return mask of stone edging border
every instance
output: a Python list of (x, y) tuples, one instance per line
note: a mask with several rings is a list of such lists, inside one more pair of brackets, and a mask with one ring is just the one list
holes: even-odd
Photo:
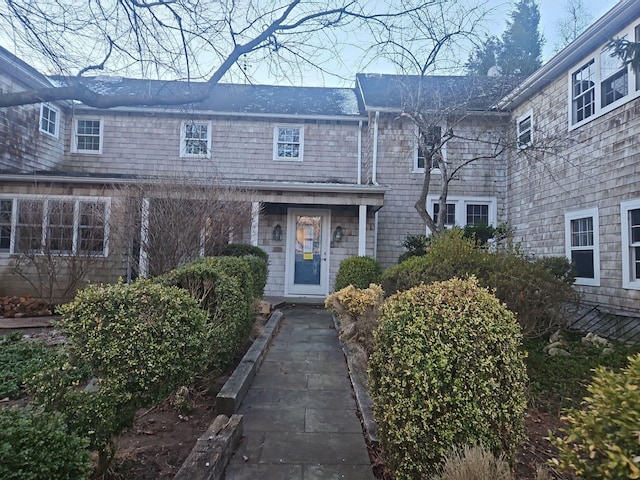
[(373, 402), (365, 386), (356, 373), (355, 368), (351, 359), (351, 350), (345, 342), (339, 337), (340, 327), (337, 318), (332, 314), (333, 323), (335, 328), (338, 333), (339, 341), (346, 359), (347, 363), (350, 380), (355, 394), (356, 403), (361, 414), (365, 434), (371, 443), (378, 443), (379, 441), (376, 434), (377, 426), (373, 416)]

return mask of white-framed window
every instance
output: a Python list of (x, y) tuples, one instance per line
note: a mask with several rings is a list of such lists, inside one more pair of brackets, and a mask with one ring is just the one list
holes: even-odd
[(423, 173), (427, 160), (432, 152), (433, 153), (430, 159), (430, 164), (431, 172), (436, 174), (440, 173), (439, 165), (445, 158), (446, 143), (442, 145), (442, 135), (443, 127), (440, 125), (431, 125), (426, 130), (420, 129), (417, 125), (415, 128), (415, 139), (414, 158), (413, 173)]
[[(569, 71), (569, 130), (575, 128), (603, 114), (608, 112), (624, 103), (640, 96), (640, 72), (635, 72), (630, 65), (625, 65), (618, 56), (611, 57), (612, 50), (605, 49), (604, 46)], [(619, 38), (634, 38), (640, 40), (640, 26), (630, 26), (614, 37)]]
[(635, 199), (621, 202), (621, 229), (622, 251), (622, 288), (640, 290), (640, 199)]
[[(447, 200), (447, 217), (445, 221), (445, 226), (458, 226), (462, 227), (475, 224), (497, 225), (497, 199), (493, 197), (455, 196), (448, 195)], [(439, 215), (439, 196), (430, 194), (427, 198), (427, 206), (429, 212), (436, 223)]]
[(73, 120), (73, 133), (71, 143), (71, 151), (75, 153), (94, 154), (101, 154), (103, 145), (103, 122), (102, 118), (96, 117), (75, 117)]
[(304, 130), (303, 126), (297, 125), (281, 125), (274, 128), (274, 137), (273, 156), (274, 160), (302, 161), (304, 148)]
[(567, 258), (571, 260), (576, 279), (575, 283), (581, 285), (600, 286), (599, 235), (599, 219), (597, 207), (578, 211), (565, 213), (565, 250)]
[(56, 254), (108, 256), (108, 218), (110, 214), (110, 199), (101, 197), (44, 196), (26, 196), (20, 195), (12, 198), (5, 196), (0, 196), (0, 252), (12, 254), (16, 253)]
[(517, 118), (516, 123), (517, 144), (519, 149), (525, 149), (533, 144), (533, 113), (531, 109), (528, 112), (521, 116)]
[(60, 115), (60, 111), (56, 108), (48, 104), (42, 103), (40, 111), (40, 123), (39, 128), (40, 132), (53, 137), (58, 138)]
[(201, 121), (183, 121), (181, 125), (180, 157), (198, 157), (211, 158), (211, 122)]

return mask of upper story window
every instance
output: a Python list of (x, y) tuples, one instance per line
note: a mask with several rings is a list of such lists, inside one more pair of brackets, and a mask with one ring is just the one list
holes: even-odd
[(79, 117), (74, 118), (73, 129), (73, 136), (71, 144), (71, 151), (77, 153), (102, 154), (103, 134), (103, 122), (101, 118), (88, 118)]
[(76, 197), (54, 197), (44, 199), (30, 197), (6, 198), (0, 199), (0, 252), (38, 254), (88, 255), (107, 256), (109, 200), (102, 198)]
[(519, 149), (524, 149), (532, 145), (533, 139), (533, 135), (532, 131), (533, 127), (532, 111), (530, 111), (525, 114), (517, 119), (516, 125), (517, 135), (517, 144)]
[(60, 113), (59, 110), (47, 104), (41, 104), (40, 119), (40, 126), (39, 128), (42, 133), (58, 138), (59, 122), (59, 117)]
[(416, 128), (416, 145), (414, 157), (414, 172), (424, 172), (425, 166), (430, 159), (430, 168), (433, 173), (439, 173), (439, 165), (442, 160), (443, 162), (445, 145), (442, 144), (442, 127), (438, 125), (432, 125), (425, 130)]
[[(601, 115), (640, 95), (640, 72), (635, 72), (617, 56), (611, 56), (612, 49), (602, 48), (570, 71), (569, 77), (570, 117), (569, 128), (572, 129)], [(640, 26), (625, 29), (615, 38), (628, 38), (633, 36), (636, 41), (640, 40)]]
[(599, 239), (599, 229), (598, 208), (593, 208), (565, 214), (565, 244), (566, 256), (571, 260), (576, 279), (575, 284), (597, 286), (600, 284)]
[(211, 122), (206, 122), (184, 121), (181, 127), (181, 142), (180, 157), (203, 157), (210, 158), (211, 154)]
[(274, 130), (274, 141), (273, 154), (274, 160), (286, 160), (303, 161), (304, 130), (302, 126), (276, 126)]

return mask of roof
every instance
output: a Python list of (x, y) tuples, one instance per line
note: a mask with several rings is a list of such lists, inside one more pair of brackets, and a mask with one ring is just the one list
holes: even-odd
[[(237, 84), (219, 83), (214, 87), (210, 96), (204, 101), (189, 107), (196, 111), (236, 114), (260, 114), (296, 116), (358, 117), (362, 115), (362, 107), (354, 89), (344, 88), (302, 87)], [(209, 88), (206, 82), (167, 81), (98, 76), (83, 78), (82, 82), (92, 90), (104, 94), (133, 95), (137, 93), (169, 95), (191, 91), (195, 93)], [(166, 110), (166, 106), (143, 105), (145, 109), (159, 108)], [(52, 77), (58, 83), (65, 84), (65, 77)]]
[(357, 86), (360, 90), (366, 111), (400, 111), (410, 107), (434, 111), (452, 111), (459, 110), (483, 112), (494, 109), (496, 103), (508, 93), (520, 82), (522, 78), (510, 77), (441, 76), (394, 75), (374, 74), (358, 74), (356, 78)]
[(16, 56), (6, 49), (0, 46), (0, 71), (13, 74), (11, 75), (27, 87), (36, 88), (50, 87), (52, 85), (47, 78), (33, 67), (28, 64)]
[(541, 90), (547, 85), (558, 78), (567, 74), (568, 70), (608, 42), (616, 34), (640, 16), (640, 1), (634, 0), (619, 0), (617, 4), (613, 7), (571, 43), (530, 76), (525, 79), (513, 92), (506, 96), (499, 104), (500, 109), (513, 109)]

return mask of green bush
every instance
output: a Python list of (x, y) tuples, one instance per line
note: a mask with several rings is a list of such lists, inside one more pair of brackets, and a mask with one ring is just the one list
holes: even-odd
[(22, 340), (22, 334), (13, 335), (0, 336), (0, 398), (15, 398), (20, 395), (22, 387), (26, 380), (30, 378), (39, 371), (49, 362), (54, 353), (52, 349), (47, 347), (42, 341), (28, 341)]
[(596, 369), (594, 380), (588, 388), (589, 396), (585, 398), (583, 409), (576, 409), (568, 412), (566, 420), (569, 424), (565, 437), (552, 439), (560, 451), (559, 458), (553, 462), (562, 469), (586, 480), (605, 479), (640, 479), (640, 353), (629, 358), (629, 366), (616, 373), (601, 367)]
[(570, 285), (574, 284), (575, 278), (575, 273), (571, 261), (566, 257), (563, 256), (559, 257), (552, 256), (548, 257), (542, 257), (535, 260), (535, 263), (550, 272), (554, 277)]
[(575, 300), (577, 295), (567, 280), (556, 278), (547, 267), (539, 263), (529, 261), (516, 251), (500, 251), (494, 252), (481, 248), (476, 248), (474, 239), (466, 238), (460, 229), (452, 229), (433, 238), (430, 246), (425, 255), (411, 258), (385, 271), (382, 278), (382, 285), (385, 292), (390, 293), (405, 290), (420, 284), (446, 280), (454, 277), (463, 278), (475, 275), (481, 285), (495, 291), (496, 296), (517, 314), (525, 336), (530, 337), (539, 336), (563, 324), (563, 306), (566, 302)]
[(402, 245), (407, 251), (399, 256), (398, 263), (400, 263), (414, 256), (421, 256), (425, 254), (429, 246), (430, 240), (433, 237), (428, 237), (423, 234), (412, 235), (408, 234)]
[[(209, 346), (206, 314), (184, 290), (164, 286), (148, 281), (139, 281), (129, 285), (120, 283), (106, 286), (90, 286), (78, 292), (73, 301), (59, 308), (63, 316), (60, 325), (71, 342), (69, 353), (50, 365), (40, 374), (33, 387), (34, 399), (46, 409), (60, 411), (68, 425), (79, 435), (89, 438), (91, 448), (100, 452), (102, 468), (112, 453), (111, 438), (133, 424), (135, 410), (162, 400), (180, 386), (189, 383), (206, 364), (209, 354)], [(76, 374), (86, 369), (90, 372), (81, 381)]]
[(473, 278), (466, 280), (455, 279), (426, 286), (422, 285), (390, 297), (382, 306), (380, 325), (375, 337), (376, 347), (370, 361), (369, 379), (380, 440), (396, 479), (405, 480), (436, 474), (448, 452), (456, 446), (481, 443), (497, 454), (513, 455), (523, 437), (526, 374), (520, 345), (522, 334), (514, 316), (490, 293)]
[(267, 253), (259, 247), (246, 244), (230, 244), (225, 246), (222, 252), (222, 256), (242, 257), (247, 261), (253, 278), (253, 296), (258, 299), (263, 297), (268, 275), (268, 266), (269, 258)]
[(222, 249), (221, 254), (223, 256), (230, 256), (235, 257), (254, 256), (260, 258), (268, 262), (269, 258), (268, 254), (260, 247), (248, 244), (228, 244)]
[(88, 441), (69, 431), (61, 415), (33, 410), (29, 408), (17, 408), (0, 408), (0, 479), (9, 480), (72, 479), (77, 480), (88, 478), (91, 471)]
[(203, 309), (207, 312), (210, 331), (211, 353), (208, 366), (214, 369), (223, 369), (228, 366), (239, 349), (247, 339), (253, 324), (251, 275), (246, 261), (242, 258), (224, 257), (205, 257), (168, 273), (156, 279), (164, 284), (177, 286), (187, 290), (192, 297), (198, 301)]
[(336, 276), (334, 290), (337, 291), (351, 285), (357, 288), (364, 289), (373, 283), (379, 283), (382, 272), (381, 266), (378, 261), (370, 257), (364, 257), (350, 257), (345, 259), (341, 262)]

